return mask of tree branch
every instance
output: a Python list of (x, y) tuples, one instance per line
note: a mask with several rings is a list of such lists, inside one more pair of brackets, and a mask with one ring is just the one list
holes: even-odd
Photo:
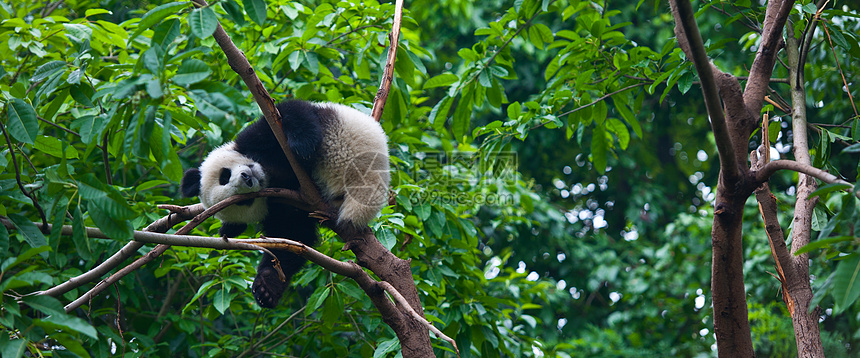
[(398, 46), (402, 14), (403, 0), (396, 0), (395, 5), (395, 9), (392, 30), (388, 37), (390, 42), (389, 50), (380, 85), (375, 97), (373, 107), (370, 115), (379, 122), (383, 113), (384, 107), (388, 97), (393, 80), (394, 65)]
[(763, 166), (761, 170), (752, 172), (757, 183), (763, 183), (769, 179), (776, 171), (784, 169), (790, 170), (808, 175), (820, 180), (826, 183), (831, 184), (835, 183), (849, 185), (853, 190), (853, 185), (828, 172), (810, 165), (791, 160), (777, 160), (768, 163)]
[[(303, 169), (289, 147), (287, 139), (282, 129), (281, 117), (276, 108), (273, 100), (259, 79), (243, 52), (238, 49), (229, 36), (218, 22), (213, 36), (225, 55), (232, 70), (242, 78), (264, 115), (289, 162), (291, 167), (299, 182), (301, 195), (306, 202), (322, 211), (328, 211), (328, 204), (323, 201), (318, 190), (309, 176)], [(205, 7), (209, 6), (205, 0), (191, 0), (195, 7)]]
[(383, 281), (379, 283), (392, 297), (401, 309), (406, 311), (408, 313), (416, 320), (424, 324), (432, 332), (438, 337), (450, 343), (453, 347), (458, 357), (459, 357), (459, 350), (455, 341), (446, 335), (437, 328), (432, 325), (427, 319), (413, 310), (403, 296), (390, 284), (387, 282)]
[(714, 75), (713, 66), (707, 56), (701, 36), (694, 18), (692, 9), (688, 0), (671, 0), (670, 4), (673, 16), (676, 22), (675, 31), (680, 46), (692, 59), (701, 81), (703, 95), (718, 149), (723, 179), (728, 182), (738, 182), (741, 175), (728, 127), (720, 103), (720, 99)]
[(762, 28), (762, 39), (750, 70), (749, 80), (744, 90), (744, 103), (748, 110), (757, 117), (763, 105), (763, 99), (767, 89), (767, 85), (772, 74), (773, 69), (780, 46), (782, 32), (794, 2), (793, 0), (786, 0), (782, 1), (768, 1), (764, 22)]
[[(795, 310), (789, 310), (794, 328), (798, 354), (799, 357), (823, 357), (824, 353), (818, 321), (819, 317), (817, 310), (811, 308), (813, 295), (809, 278), (809, 252), (795, 256), (791, 255), (810, 242), (812, 235), (812, 224), (813, 212), (819, 198), (808, 196), (818, 187), (815, 179), (809, 175), (798, 174), (797, 194), (791, 232), (792, 240), (791, 253), (788, 260), (784, 260), (783, 266), (790, 269), (786, 284), (789, 294), (787, 304)], [(790, 84), (793, 139), (792, 148), (796, 162), (808, 165), (812, 163), (809, 153), (807, 130), (809, 126), (806, 114), (806, 103), (805, 82), (803, 74), (803, 47), (795, 37), (793, 31), (786, 31), (786, 47)], [(816, 14), (812, 21), (818, 18)]]
[[(109, 258), (94, 268), (78, 276), (72, 278), (63, 283), (46, 290), (37, 292), (36, 294), (57, 297), (73, 289), (98, 279), (108, 272), (112, 270), (137, 252), (144, 244), (140, 242), (133, 241), (128, 243), (122, 248)], [(147, 226), (143, 231), (154, 232), (165, 232), (178, 223), (188, 220), (203, 211), (203, 204), (197, 204), (185, 208), (185, 210), (173, 212)], [(92, 237), (91, 232), (87, 230), (87, 236)]]

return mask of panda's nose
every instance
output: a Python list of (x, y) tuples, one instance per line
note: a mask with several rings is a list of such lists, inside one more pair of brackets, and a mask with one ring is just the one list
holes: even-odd
[(247, 173), (243, 172), (242, 174), (241, 172), (241, 178), (249, 188), (253, 186), (253, 178), (249, 175)]

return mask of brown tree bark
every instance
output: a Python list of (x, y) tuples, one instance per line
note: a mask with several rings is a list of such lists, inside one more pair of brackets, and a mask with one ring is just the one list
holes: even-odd
[(762, 26), (762, 40), (752, 64), (745, 90), (741, 91), (736, 78), (721, 71), (708, 58), (688, 0), (670, 0), (670, 6), (676, 22), (675, 33), (681, 48), (693, 62), (701, 81), (703, 94), (715, 137), (720, 161), (720, 176), (716, 190), (715, 214), (712, 231), (713, 256), (712, 267), (712, 294), (714, 313), (714, 330), (717, 340), (718, 355), (722, 357), (754, 357), (743, 278), (743, 208), (746, 200), (762, 182), (746, 165), (748, 160), (746, 150), (749, 136), (756, 127), (758, 118), (769, 83), (776, 57), (781, 45), (780, 36), (794, 1), (772, 1), (768, 3), (764, 22)]

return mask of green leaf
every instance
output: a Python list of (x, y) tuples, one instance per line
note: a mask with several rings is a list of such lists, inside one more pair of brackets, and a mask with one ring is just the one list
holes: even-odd
[(432, 212), (432, 207), (430, 204), (425, 202), (421, 202), (420, 204), (414, 206), (414, 211), (420, 220), (425, 221), (429, 218)]
[(607, 161), (608, 144), (606, 139), (605, 130), (602, 125), (597, 124), (594, 127), (592, 134), (591, 148), (592, 160), (595, 169), (601, 174), (605, 172)]
[[(53, 314), (48, 317), (41, 320), (45, 322), (76, 332), (86, 335), (94, 339), (99, 338), (95, 328), (84, 320), (83, 319), (66, 314)], [(35, 297), (47, 297), (45, 296), (32, 296)]]
[(68, 159), (74, 158), (78, 158), (78, 152), (74, 147), (68, 146), (65, 151), (65, 156), (63, 152), (63, 143), (59, 138), (43, 136), (39, 135), (36, 139), (34, 146), (37, 150), (44, 152), (44, 153), (58, 158), (62, 158), (64, 157)]
[(71, 126), (73, 130), (77, 129), (83, 142), (88, 145), (94, 141), (98, 141), (107, 124), (106, 118), (102, 115), (97, 116), (87, 115), (73, 121)]
[(431, 78), (425, 82), (423, 88), (426, 89), (445, 86), (448, 86), (458, 81), (459, 77), (456, 75), (448, 73), (444, 73), (438, 75)]
[(151, 40), (151, 43), (159, 46), (166, 51), (168, 47), (180, 34), (180, 20), (173, 18), (160, 23), (160, 24), (155, 27), (153, 36)]
[(853, 241), (855, 238), (852, 236), (839, 236), (825, 239), (817, 240), (813, 241), (799, 249), (793, 255), (799, 255), (818, 249), (831, 246), (838, 243), (845, 242)]
[(195, 294), (192, 298), (186, 305), (182, 311), (183, 315), (187, 309), (191, 307), (191, 305), (195, 302), (208, 291), (208, 289), (215, 285), (217, 282), (214, 280), (209, 280), (200, 286)]
[(29, 144), (34, 144), (36, 138), (39, 132), (39, 125), (35, 111), (30, 104), (18, 98), (14, 98), (7, 102), (7, 116), (8, 120), (6, 125), (8, 130), (12, 137), (21, 142)]
[[(856, 143), (844, 148), (841, 152), (842, 154), (849, 153), (856, 153), (860, 152), (860, 143)], [(855, 120), (855, 123), (860, 123), (860, 120)]]
[(467, 48), (463, 48), (458, 51), (458, 55), (465, 60), (469, 62), (474, 62), (478, 60), (478, 55), (472, 50)]
[(323, 322), (328, 326), (333, 326), (339, 322), (344, 310), (344, 305), (343, 298), (340, 292), (333, 285), (330, 295), (325, 301), (322, 314)]
[(192, 32), (195, 36), (202, 39), (210, 37), (215, 32), (217, 24), (217, 20), (215, 12), (209, 7), (202, 8), (199, 8), (192, 11), (189, 17), (188, 22)]
[(32, 247), (28, 249), (23, 253), (16, 257), (15, 260), (9, 260), (3, 261), (2, 266), (0, 266), (0, 271), (5, 271), (23, 262), (27, 262), (30, 258), (38, 254), (47, 259), (47, 252), (50, 251), (50, 246), (46, 245), (41, 246), (37, 247)]
[(429, 120), (433, 125), (436, 130), (441, 132), (444, 128), (445, 121), (447, 120), (450, 109), (453, 103), (453, 98), (446, 96), (435, 105), (431, 111), (429, 115)]
[(216, 291), (213, 297), (213, 304), (216, 309), (219, 313), (224, 314), (229, 307), (232, 300), (236, 293), (230, 293), (228, 289), (227, 285), (222, 284), (220, 289)]
[(178, 13), (189, 6), (191, 2), (182, 1), (177, 2), (173, 2), (161, 5), (156, 7), (144, 14), (139, 23), (135, 31), (129, 39), (129, 44), (135, 38), (143, 32), (151, 28), (155, 25), (159, 23), (168, 16)]
[(835, 302), (835, 306), (834, 313), (837, 314), (846, 309), (851, 307), (860, 295), (860, 255), (853, 254), (848, 258), (840, 261), (836, 269), (831, 276), (833, 283), (831, 294)]
[(305, 58), (305, 62), (307, 63), (307, 68), (315, 75), (319, 73), (319, 64), (318, 59), (316, 53), (309, 51), (304, 51), (303, 54)]
[(473, 91), (466, 90), (462, 95), (453, 115), (452, 128), (455, 140), (462, 142), (465, 140), (465, 136), (468, 132), (469, 129), (473, 105)]
[(630, 140), (630, 135), (628, 130), (624, 123), (619, 120), (615, 118), (609, 118), (606, 122), (606, 129), (613, 133), (618, 137), (620, 146), (622, 150), (626, 150)]
[(288, 61), (292, 70), (296, 70), (300, 66), (302, 62), (301, 51), (294, 51), (288, 55)]
[(520, 103), (519, 102), (515, 102), (508, 105), (506, 112), (509, 119), (515, 120), (518, 119), (522, 112), (522, 108)]
[(429, 216), (424, 222), (425, 228), (429, 226), (429, 232), (433, 234), (433, 236), (437, 238), (441, 238), (444, 232), (445, 224), (446, 222), (445, 215), (442, 211), (438, 210), (431, 211)]
[(845, 50), (849, 50), (852, 48), (851, 47), (843, 36), (841, 32), (837, 29), (833, 27), (828, 27), (832, 30), (830, 32), (832, 40), (836, 43), (836, 45), (844, 49)]
[(330, 287), (318, 287), (308, 300), (307, 304), (307, 308), (305, 310), (305, 314), (306, 316), (316, 312), (316, 311), (322, 304), (329, 294), (331, 289)]
[[(87, 83), (83, 83), (71, 87), (71, 91), (67, 89), (63, 92), (70, 93), (74, 100), (80, 104), (87, 107), (93, 107), (92, 97), (94, 93), (94, 91), (91, 85)], [(61, 95), (66, 96), (67, 94)]]
[(125, 219), (119, 218), (109, 213), (115, 211), (119, 204), (108, 198), (99, 199), (91, 200), (87, 206), (89, 215), (98, 228), (100, 228), (106, 235), (112, 239), (120, 241), (127, 241), (132, 239), (133, 233), (133, 228), (130, 222)]
[(848, 184), (844, 183), (832, 183), (823, 185), (813, 192), (808, 195), (810, 199), (816, 196), (819, 196), (830, 193), (834, 191), (838, 191), (850, 189), (852, 186)]
[(685, 72), (680, 78), (678, 81), (678, 88), (679, 90), (682, 94), (686, 94), (692, 86), (694, 77), (692, 73), (688, 72)]
[(144, 67), (148, 70), (155, 76), (160, 77), (161, 72), (165, 69), (162, 61), (163, 57), (163, 52), (159, 45), (155, 45), (143, 53), (143, 63)]
[(52, 75), (59, 71), (64, 69), (66, 65), (65, 61), (56, 60), (44, 64), (39, 67), (34, 73), (30, 80), (33, 83), (39, 82)]
[(264, 0), (243, 0), (243, 4), (245, 11), (251, 19), (253, 21), (257, 24), (262, 26), (265, 21), (267, 16), (266, 3)]
[(79, 206), (75, 206), (72, 223), (73, 231), (72, 236), (72, 240), (75, 245), (77, 253), (79, 254), (81, 258), (88, 261), (92, 259), (92, 249), (90, 245), (90, 242), (87, 237), (82, 213)]
[(488, 88), (486, 93), (488, 102), (495, 108), (501, 108), (504, 98), (504, 89), (494, 77), (492, 80), (492, 87)]
[(389, 339), (384, 341), (378, 342), (377, 346), (373, 354), (373, 358), (381, 358), (386, 357), (392, 352), (398, 351), (400, 348), (400, 344), (399, 340), (395, 337), (396, 338)]
[(231, 19), (238, 25), (244, 25), (246, 21), (245, 22), (244, 14), (241, 7), (233, 0), (229, 0), (225, 1), (221, 1), (220, 3), (222, 7)]
[[(48, 245), (47, 240), (40, 230), (27, 218), (19, 214), (9, 213), (8, 216), (16, 227), (19, 233), (31, 247), (35, 248)], [(41, 256), (46, 257), (46, 254)]]
[(186, 59), (178, 70), (176, 75), (173, 78), (173, 82), (181, 86), (187, 86), (207, 79), (211, 73), (211, 68), (203, 61), (196, 59)]
[(5, 357), (14, 358), (18, 358), (23, 357), (25, 352), (27, 352), (27, 347), (28, 339), (4, 339), (0, 341), (0, 356)]

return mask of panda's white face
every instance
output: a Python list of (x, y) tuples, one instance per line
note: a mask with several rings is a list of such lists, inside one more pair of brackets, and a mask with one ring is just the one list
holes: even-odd
[[(230, 142), (217, 148), (210, 153), (200, 166), (201, 184), (199, 197), (203, 205), (207, 208), (233, 195), (260, 191), (268, 185), (268, 179), (261, 165), (236, 151), (234, 143)], [(215, 216), (223, 221), (248, 223), (261, 221), (265, 216), (267, 211), (265, 198), (257, 198), (251, 203), (242, 203), (226, 208)]]

